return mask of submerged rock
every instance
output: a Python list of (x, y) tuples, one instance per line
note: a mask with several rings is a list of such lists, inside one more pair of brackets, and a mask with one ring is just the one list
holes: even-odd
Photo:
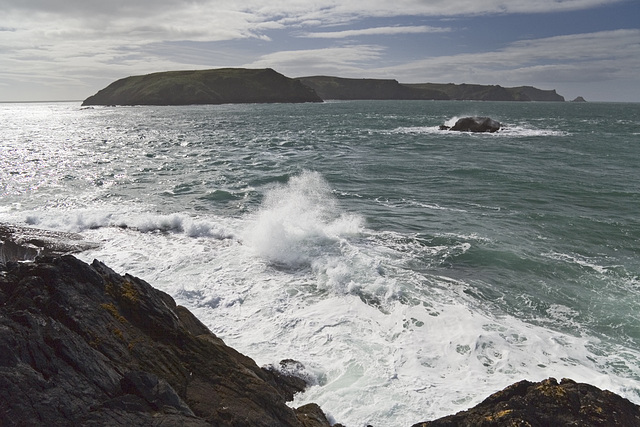
[(450, 128), (444, 126), (440, 126), (440, 130), (446, 130), (468, 132), (496, 132), (500, 129), (501, 125), (500, 123), (488, 117), (465, 117), (460, 119)]
[(228, 347), (185, 308), (177, 305), (169, 295), (130, 275), (121, 276), (97, 260), (89, 265), (70, 255), (60, 257), (40, 256), (33, 262), (7, 262), (0, 270), (0, 425), (78, 425), (289, 426), (324, 427), (330, 424), (317, 404), (306, 405), (297, 411), (285, 404), (302, 385), (288, 378), (280, 378), (278, 371), (262, 369), (251, 359)]
[(414, 427), (503, 426), (554, 426), (609, 427), (613, 426), (624, 427), (640, 427), (640, 406), (634, 404), (628, 400), (611, 392), (601, 390), (593, 386), (564, 379), (559, 384), (554, 378), (539, 382), (520, 381), (492, 395), (473, 408), (436, 420), (415, 424)]

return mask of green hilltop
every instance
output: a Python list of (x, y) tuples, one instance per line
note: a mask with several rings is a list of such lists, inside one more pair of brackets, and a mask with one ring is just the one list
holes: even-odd
[(84, 101), (82, 105), (174, 105), (239, 103), (322, 102), (315, 92), (297, 81), (286, 77), (271, 69), (253, 69), (225, 68), (223, 69), (160, 72), (146, 75), (128, 77), (116, 81)]

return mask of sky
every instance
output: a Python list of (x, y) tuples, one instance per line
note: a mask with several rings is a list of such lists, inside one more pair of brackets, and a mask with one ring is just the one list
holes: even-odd
[(402, 83), (453, 83), (498, 84), (505, 87), (526, 85), (555, 90), (568, 101), (582, 95), (587, 101), (640, 102), (640, 0), (238, 0), (0, 0), (0, 102), (27, 101), (83, 100), (119, 78), (161, 71), (219, 68), (223, 67), (272, 68), (289, 77), (328, 75), (341, 77), (395, 79)]

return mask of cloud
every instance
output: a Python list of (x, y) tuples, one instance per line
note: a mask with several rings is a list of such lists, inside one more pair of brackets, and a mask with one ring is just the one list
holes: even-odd
[(349, 74), (349, 72), (361, 72), (363, 67), (367, 64), (373, 64), (379, 60), (384, 50), (382, 46), (370, 45), (352, 45), (330, 48), (302, 50), (276, 52), (262, 56), (259, 60), (244, 65), (250, 68), (263, 68), (270, 67), (290, 76), (297, 76), (319, 74)]
[[(593, 75), (610, 77), (630, 74), (625, 64), (636, 63), (631, 56), (637, 54), (637, 34), (597, 35), (523, 41), (513, 43), (498, 51), (417, 59), (429, 53), (423, 36), (420, 45), (410, 45), (412, 37), (435, 33), (456, 35), (453, 27), (420, 25), (426, 20), (497, 14), (547, 13), (585, 9), (619, 3), (626, 0), (396, 0), (283, 0), (277, 2), (262, 0), (75, 0), (3, 0), (0, 22), (0, 82), (19, 82), (35, 93), (36, 81), (40, 79), (43, 88), (52, 85), (72, 87), (81, 97), (118, 77), (162, 70), (227, 66), (270, 66), (288, 75), (333, 74), (355, 77), (391, 77), (406, 81), (423, 81), (447, 78), (457, 81), (497, 80), (502, 75), (515, 79), (528, 76), (568, 78), (581, 61), (594, 68)], [(374, 44), (345, 44), (345, 39), (378, 35)], [(394, 36), (395, 42), (408, 43), (394, 48), (382, 46), (382, 36)], [(336, 31), (337, 25), (365, 26), (372, 21), (380, 26)], [(410, 51), (413, 61), (396, 56), (401, 50)], [(618, 58), (623, 62), (618, 72), (612, 65)], [(12, 96), (21, 97), (17, 84)], [(601, 44), (609, 39), (609, 47)]]
[(406, 82), (420, 82), (427, 81), (491, 83), (496, 84), (531, 82), (586, 81), (594, 82), (622, 78), (638, 78), (634, 71), (640, 69), (640, 30), (632, 29), (618, 30), (560, 36), (531, 40), (517, 41), (500, 50), (495, 51), (434, 57), (382, 69), (377, 71), (384, 76), (389, 73), (404, 77)]
[(3, 15), (1, 27), (28, 29), (39, 23), (44, 24), (57, 23), (64, 24), (64, 28), (88, 28), (115, 29), (117, 33), (124, 28), (129, 29), (137, 26), (156, 27), (164, 40), (173, 40), (181, 35), (197, 35), (215, 40), (225, 37), (249, 37), (264, 24), (275, 24), (283, 26), (302, 25), (327, 25), (339, 22), (350, 22), (368, 17), (427, 16), (432, 17), (519, 13), (547, 13), (585, 9), (621, 2), (622, 0), (422, 0), (340, 0), (248, 0), (241, 2), (234, 0), (61, 0), (3, 0)]
[(385, 66), (385, 47), (375, 45), (355, 45), (330, 48), (283, 51), (264, 55), (258, 60), (245, 65), (252, 67), (271, 67), (291, 76), (318, 74), (338, 75), (346, 77), (395, 78), (402, 82), (445, 82), (514, 85), (541, 83), (574, 82), (599, 82), (605, 80), (638, 78), (635, 74), (640, 67), (640, 30), (630, 29), (560, 36), (513, 42), (501, 50), (433, 57), (392, 66)]
[(303, 33), (298, 37), (313, 38), (319, 38), (334, 39), (360, 36), (381, 35), (411, 34), (428, 33), (439, 33), (452, 31), (452, 28), (443, 27), (421, 26), (388, 26), (384, 27), (380, 27), (352, 30), (348, 30), (329, 32), (319, 32)]

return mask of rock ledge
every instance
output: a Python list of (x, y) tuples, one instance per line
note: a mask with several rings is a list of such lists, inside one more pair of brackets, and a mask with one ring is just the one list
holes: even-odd
[(285, 402), (300, 390), (300, 383), (283, 377), (278, 371), (262, 369), (251, 359), (228, 347), (185, 308), (177, 305), (169, 295), (130, 275), (121, 276), (97, 260), (89, 265), (69, 255), (58, 257), (41, 255), (33, 262), (8, 262), (0, 268), (0, 425), (94, 425), (273, 426), (324, 427), (330, 424), (317, 405), (306, 405), (296, 411)]
[(492, 395), (475, 407), (437, 420), (416, 424), (412, 427), (436, 427), (483, 426), (487, 427), (510, 426), (534, 427), (541, 426), (622, 427), (640, 427), (640, 407), (626, 399), (611, 392), (602, 390), (588, 384), (578, 383), (564, 378), (559, 384), (553, 377), (540, 382), (520, 381)]

